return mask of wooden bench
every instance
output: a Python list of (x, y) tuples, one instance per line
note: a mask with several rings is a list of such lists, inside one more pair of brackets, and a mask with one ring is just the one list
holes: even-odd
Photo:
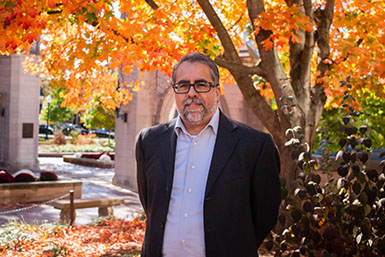
[[(91, 208), (99, 207), (99, 216), (113, 216), (113, 206), (117, 206), (124, 203), (124, 198), (95, 198), (93, 199), (74, 199), (74, 214), (72, 223), (74, 223), (76, 216), (76, 209)], [(66, 224), (70, 223), (71, 214), (70, 211), (70, 199), (65, 199), (61, 200), (58, 200), (51, 203), (54, 208), (61, 210), (60, 219), (61, 223)]]

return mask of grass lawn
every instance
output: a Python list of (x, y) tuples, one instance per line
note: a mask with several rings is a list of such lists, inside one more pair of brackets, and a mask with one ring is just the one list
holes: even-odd
[(75, 139), (70, 137), (66, 137), (64, 141), (60, 142), (61, 144), (55, 143), (55, 138), (50, 138), (46, 141), (44, 137), (39, 137), (39, 150), (38, 148), (39, 153), (56, 152), (115, 152), (115, 140), (113, 139), (102, 138), (98, 138), (86, 136), (79, 136)]

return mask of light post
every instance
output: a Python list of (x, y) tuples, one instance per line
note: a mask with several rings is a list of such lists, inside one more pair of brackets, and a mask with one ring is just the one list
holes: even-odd
[(46, 130), (46, 134), (45, 139), (48, 140), (48, 132), (49, 118), (50, 104), (52, 100), (50, 95), (48, 95), (46, 99), (47, 103), (47, 119)]

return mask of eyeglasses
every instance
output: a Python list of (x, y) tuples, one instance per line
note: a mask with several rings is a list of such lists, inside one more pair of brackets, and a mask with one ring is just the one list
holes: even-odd
[(173, 84), (172, 86), (176, 94), (185, 94), (189, 92), (191, 87), (192, 86), (197, 93), (205, 93), (210, 91), (211, 89), (211, 87), (215, 87), (219, 86), (218, 84), (216, 85), (211, 82), (199, 81), (197, 82), (195, 82), (192, 84), (188, 82), (181, 82)]

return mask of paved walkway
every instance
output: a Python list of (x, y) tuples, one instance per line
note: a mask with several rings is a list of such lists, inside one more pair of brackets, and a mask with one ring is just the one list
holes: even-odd
[[(119, 218), (130, 219), (137, 215), (142, 213), (142, 210), (137, 193), (122, 187), (112, 185), (111, 181), (114, 174), (114, 170), (110, 169), (92, 168), (63, 162), (63, 158), (39, 157), (40, 167), (41, 170), (54, 171), (59, 177), (59, 179), (77, 179), (82, 181), (82, 198), (92, 198), (113, 196), (117, 196), (125, 198), (125, 204), (114, 207), (114, 215)], [(45, 221), (55, 222), (60, 220), (60, 210), (48, 205), (33, 205), (29, 204), (26, 206), (35, 206), (33, 208), (9, 214), (0, 214), (0, 225), (12, 220), (23, 220), (29, 223), (41, 223)], [(98, 217), (98, 208), (89, 208), (76, 210), (76, 224), (87, 224)], [(0, 206), (0, 213), (6, 210), (4, 206)], [(17, 206), (12, 206), (11, 209), (17, 208)]]

